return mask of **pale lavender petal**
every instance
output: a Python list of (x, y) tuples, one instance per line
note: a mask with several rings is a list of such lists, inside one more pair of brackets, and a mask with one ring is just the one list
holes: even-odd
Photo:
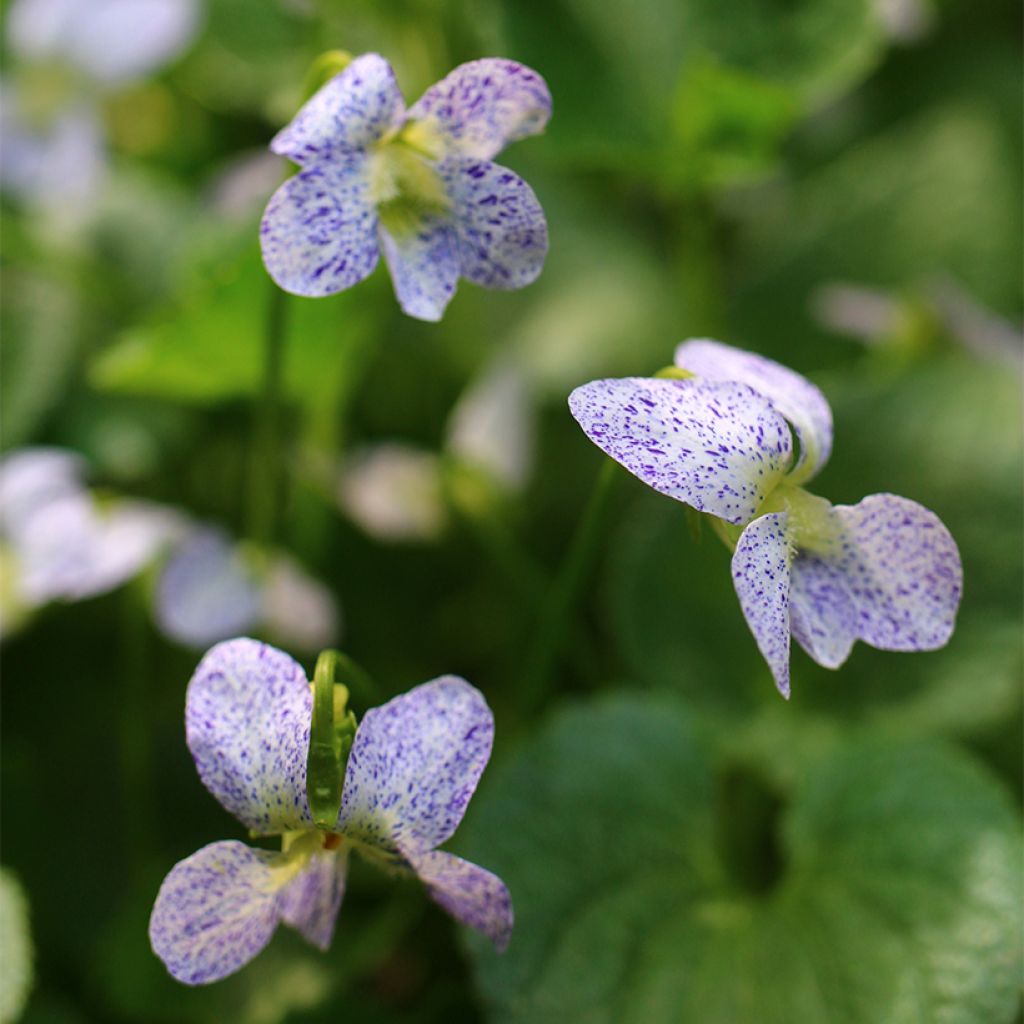
[(338, 850), (323, 850), (312, 854), (307, 866), (281, 890), (279, 904), (281, 919), (319, 949), (326, 951), (330, 945), (345, 889), (349, 851), (344, 846)]
[(474, 283), (492, 289), (515, 290), (532, 283), (541, 272), (548, 249), (547, 227), (543, 209), (529, 185), (510, 170), (486, 161), (464, 159), (449, 161), (443, 169), (448, 193), (453, 202), (461, 275)]
[(190, 986), (214, 982), (232, 974), (253, 959), (270, 941), (278, 921), (276, 884), (271, 864), (279, 856), (267, 851), (255, 850), (236, 840), (210, 844), (176, 865), (162, 883), (149, 921), (149, 937), (153, 949), (175, 979)]
[(186, 699), (186, 739), (203, 783), (225, 808), (256, 834), (273, 834), (313, 826), (306, 797), (306, 767), (313, 698), (303, 668), (282, 651), (250, 639), (242, 638), (218, 644), (205, 655), (190, 681)]
[(944, 645), (952, 634), (962, 591), (962, 565), (955, 540), (933, 512), (911, 500), (891, 494), (877, 494), (866, 497), (855, 506), (836, 506), (836, 511), (846, 530), (842, 553), (831, 560), (844, 576), (847, 592), (857, 611), (857, 630), (860, 638), (874, 647), (885, 650), (914, 651), (935, 649)]
[(420, 686), (367, 713), (358, 727), (346, 771), (342, 803), (337, 829), (387, 853), (431, 849), (448, 839), (457, 828), (489, 757), (493, 738), (493, 717), (482, 694), (460, 677), (445, 676)]
[(379, 54), (369, 53), (356, 58), (341, 72), (325, 84), (298, 112), (291, 122), (275, 136), (271, 143), (271, 150), (305, 167), (339, 158), (343, 151), (362, 151), (401, 123), (404, 112), (404, 104), (391, 65)]
[(487, 160), (494, 156), (509, 143), (543, 131), (551, 115), (551, 95), (541, 75), (515, 61), (493, 58), (485, 58), (458, 66), (442, 80), (429, 88), (408, 113), (409, 119), (422, 119), (437, 127), (451, 150), (466, 156)]
[(340, 155), (329, 164), (320, 164), (291, 177), (272, 196), (263, 215), (260, 232), (263, 260), (269, 274), (281, 288), (294, 294), (310, 297), (322, 297), (348, 288), (367, 277), (378, 263), (377, 216), (369, 198), (366, 158), (360, 153)]
[(306, 652), (318, 652), (336, 642), (340, 630), (341, 616), (339, 605), (331, 591), (319, 581), (313, 578), (295, 561), (286, 555), (277, 555), (267, 568), (260, 595), (262, 619), (268, 635), (277, 643)]
[(201, 528), (194, 531), (179, 544), (161, 571), (154, 596), (154, 618), (159, 629), (170, 638), (184, 645), (204, 649), (218, 641), (241, 635), (251, 630), (259, 622), (262, 600), (261, 589), (255, 573), (246, 563), (238, 547), (223, 531), (213, 528)]
[(456, 919), (490, 938), (499, 952), (504, 951), (510, 939), (514, 920), (511, 899), (508, 889), (498, 877), (478, 866), (445, 852), (435, 850), (409, 854), (409, 862), (427, 887), (433, 899)]
[(732, 574), (735, 588), (746, 620), (783, 696), (789, 697), (790, 612), (789, 608), (791, 551), (785, 528), (787, 513), (773, 513), (757, 518), (747, 526), (740, 537), (732, 561)]
[(454, 294), (459, 275), (458, 244), (456, 234), (446, 217), (425, 217), (417, 229), (399, 234), (390, 232), (382, 227), (380, 231), (380, 242), (392, 279), (399, 304), (405, 313), (420, 320), (435, 322), (441, 319), (445, 309)]
[(806, 465), (806, 470), (800, 474), (800, 479), (809, 479), (827, 462), (832, 448), (833, 428), (831, 411), (827, 401), (819, 389), (796, 372), (767, 358), (710, 340), (695, 339), (680, 344), (675, 351), (675, 364), (706, 380), (719, 381), (733, 381), (744, 383), (769, 400), (792, 425), (800, 441), (798, 467)]
[(816, 663), (828, 668), (836, 668), (845, 662), (858, 635), (856, 608), (847, 593), (845, 577), (842, 571), (825, 559), (798, 553), (791, 568), (790, 613), (792, 635)]
[(51, 501), (81, 493), (84, 470), (84, 460), (73, 452), (57, 448), (33, 447), (13, 451), (0, 458), (0, 530), (8, 537), (17, 537), (39, 511)]
[(589, 438), (604, 451), (655, 490), (736, 525), (749, 521), (770, 491), (783, 478), (791, 460), (792, 443), (789, 427), (768, 401), (743, 384), (633, 378), (597, 380), (575, 389), (568, 400), (571, 411)]

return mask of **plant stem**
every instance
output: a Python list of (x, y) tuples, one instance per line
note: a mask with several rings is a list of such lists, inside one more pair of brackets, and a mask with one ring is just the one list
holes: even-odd
[(274, 542), (280, 505), (281, 459), (280, 426), (284, 368), (284, 353), (287, 324), (287, 296), (280, 288), (271, 283), (266, 319), (264, 373), (261, 393), (254, 412), (253, 440), (249, 476), (248, 537), (259, 545), (268, 546)]
[(549, 678), (561, 659), (570, 616), (592, 567), (613, 490), (613, 485), (618, 477), (616, 464), (609, 458), (601, 468), (586, 508), (579, 522), (562, 565), (543, 603), (538, 628), (529, 650), (519, 690), (523, 707), (528, 712), (534, 710), (546, 691)]

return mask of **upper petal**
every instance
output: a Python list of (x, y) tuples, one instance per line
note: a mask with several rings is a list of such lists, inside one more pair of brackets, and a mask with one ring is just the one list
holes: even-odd
[(787, 424), (768, 401), (743, 384), (731, 382), (718, 383), (638, 378), (597, 380), (577, 388), (569, 397), (570, 410), (590, 439), (647, 484), (662, 493), (737, 525), (748, 521), (774, 486), (782, 479), (791, 460), (791, 437)]
[(270, 866), (278, 854), (251, 848), (237, 841), (211, 843), (176, 865), (162, 882), (149, 922), (149, 936), (153, 950), (177, 981), (191, 985), (205, 984), (229, 976), (251, 960), (269, 943), (278, 922), (276, 878)]
[(790, 631), (790, 575), (791, 549), (786, 534), (787, 513), (772, 513), (756, 519), (747, 526), (741, 535), (732, 559), (732, 573), (734, 584), (745, 618), (761, 652), (768, 664), (780, 692), (788, 699), (790, 691), (789, 666)]
[(462, 678), (447, 675), (417, 687), (366, 714), (358, 728), (347, 765), (338, 829), (386, 852), (429, 850), (448, 839), (457, 827), (489, 757), (493, 738), (493, 717), (482, 694)]
[(461, 274), (474, 283), (491, 289), (514, 290), (532, 283), (542, 270), (548, 248), (547, 226), (543, 209), (529, 185), (510, 170), (493, 163), (472, 159), (448, 161), (444, 169), (447, 190), (453, 202)]
[(186, 736), (200, 776), (209, 791), (250, 830), (260, 834), (273, 834), (313, 825), (306, 798), (306, 768), (313, 698), (303, 668), (282, 651), (250, 639), (242, 638), (217, 644), (204, 657), (189, 683), (186, 700)]
[(767, 358), (710, 340), (694, 339), (680, 344), (675, 351), (675, 364), (702, 378), (715, 381), (736, 381), (746, 384), (769, 400), (792, 425), (800, 441), (800, 452), (794, 473), (807, 466), (799, 475), (800, 480), (810, 479), (825, 463), (831, 453), (833, 430), (831, 410), (822, 392), (808, 380), (786, 367)]
[(342, 155), (329, 164), (320, 164), (302, 171), (285, 182), (270, 199), (261, 222), (260, 237), (263, 260), (269, 274), (280, 287), (294, 294), (310, 297), (320, 297), (336, 293), (358, 283), (372, 272), (378, 262), (377, 215), (370, 201), (365, 157), (360, 153)]
[(829, 560), (820, 557), (804, 555), (798, 552), (791, 569), (790, 604), (791, 633), (815, 662), (827, 668), (836, 668), (845, 662), (858, 635), (858, 626), (856, 609), (848, 594), (843, 572)]
[(857, 612), (857, 636), (874, 647), (889, 650), (931, 650), (945, 645), (952, 633), (962, 592), (962, 566), (956, 542), (935, 513), (911, 500), (891, 494), (877, 494), (866, 497), (855, 506), (836, 506), (836, 511), (845, 528), (842, 552), (830, 560), (844, 576), (846, 590)]
[(429, 88), (407, 114), (410, 119), (423, 120), (436, 127), (443, 137), (450, 151), (485, 160), (494, 156), (509, 143), (543, 131), (551, 115), (551, 95), (543, 77), (515, 61), (493, 58), (485, 58), (460, 65), (439, 82)]
[(407, 231), (393, 233), (381, 227), (380, 241), (400, 306), (406, 314), (421, 320), (436, 322), (442, 318), (445, 309), (454, 294), (459, 275), (458, 246), (455, 231), (446, 216), (425, 216), (416, 227)]
[(302, 165), (311, 165), (339, 156), (338, 151), (363, 150), (401, 122), (404, 112), (404, 104), (393, 70), (388, 62), (378, 54), (370, 53), (356, 58), (342, 71), (331, 79), (303, 105), (290, 123), (275, 136), (271, 143), (271, 150)]
[(340, 850), (323, 850), (313, 853), (304, 869), (280, 891), (280, 918), (310, 942), (325, 952), (330, 944), (344, 893), (348, 861), (348, 850), (343, 846)]
[(499, 952), (505, 951), (510, 938), (514, 919), (510, 894), (504, 883), (495, 875), (478, 866), (446, 852), (433, 850), (409, 854), (409, 861), (421, 879), (425, 883), (432, 898), (456, 919), (489, 937)]
[(18, 536), (46, 504), (54, 500), (81, 494), (85, 460), (73, 452), (59, 448), (31, 447), (13, 451), (0, 458), (0, 529), (9, 537)]

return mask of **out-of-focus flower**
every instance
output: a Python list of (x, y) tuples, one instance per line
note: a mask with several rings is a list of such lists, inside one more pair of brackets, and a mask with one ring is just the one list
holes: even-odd
[(823, 394), (804, 377), (770, 360), (708, 340), (691, 340), (677, 347), (675, 361), (683, 379), (626, 378), (595, 381), (574, 390), (569, 401), (571, 411), (591, 440), (651, 487), (719, 520), (719, 532), (734, 549), (731, 572), (743, 612), (782, 695), (790, 695), (789, 654), (791, 634), (817, 663), (833, 669), (843, 664), (857, 639), (884, 650), (930, 650), (944, 645), (952, 632), (962, 589), (962, 569), (955, 541), (935, 514), (910, 500), (890, 494), (871, 495), (854, 506), (833, 506), (802, 488), (825, 464), (832, 448), (832, 416)]
[(54, 600), (77, 601), (110, 591), (136, 575), (179, 535), (184, 519), (174, 511), (154, 503), (117, 498), (98, 500), (82, 483), (83, 464), (77, 455), (56, 449), (22, 449), (0, 459), (0, 545), (4, 550), (5, 630), (26, 611)]
[(199, 26), (198, 0), (13, 0), (6, 17), (7, 42), (17, 64), (4, 81), (0, 95), (0, 185), (32, 209), (50, 214), (53, 222), (72, 228), (85, 221), (106, 180), (107, 160), (99, 103), (107, 92), (135, 81), (167, 63), (190, 43)]
[(310, 577), (294, 560), (280, 552), (264, 554), (233, 541), (223, 530), (201, 525), (190, 530), (171, 554), (161, 572), (155, 592), (154, 617), (159, 630), (183, 645), (203, 650), (217, 641), (258, 629), (275, 640), (306, 651), (315, 651), (336, 641), (340, 626), (340, 614), (337, 603), (327, 588)]
[[(516, 493), (525, 487), (534, 458), (534, 410), (531, 390), (521, 366), (502, 357), (488, 365), (469, 385), (449, 415), (444, 448), (438, 454), (393, 441), (366, 447), (346, 460), (337, 488), (338, 505), (368, 534), (384, 541), (413, 541), (437, 539), (447, 523), (446, 502), (487, 492)], [(448, 485), (457, 479), (449, 474), (470, 471), (454, 490)]]
[(186, 737), (205, 787), (254, 835), (282, 835), (281, 853), (252, 848), (236, 840), (212, 843), (176, 865), (161, 884), (148, 929), (153, 948), (174, 978), (192, 986), (216, 981), (240, 969), (265, 947), (282, 921), (322, 950), (329, 947), (344, 891), (349, 854), (353, 849), (391, 873), (420, 877), (431, 896), (455, 918), (489, 936), (500, 950), (507, 944), (513, 921), (508, 890), (496, 875), (436, 848), (454, 833), (488, 760), (493, 738), (493, 717), (482, 695), (466, 681), (451, 675), (435, 679), (367, 713), (355, 733), (345, 772), (340, 809), (331, 829), (316, 828), (305, 793), (313, 698), (303, 669), (285, 653), (245, 638), (216, 645), (204, 658), (190, 682), (186, 700)]
[(540, 274), (548, 246), (545, 216), (531, 188), (515, 173), (490, 161), (509, 143), (542, 131), (551, 113), (551, 97), (541, 76), (514, 61), (487, 58), (460, 65), (406, 111), (391, 65), (378, 54), (364, 54), (319, 90), (270, 144), (273, 151), (299, 164), (302, 170), (279, 188), (268, 204), (260, 230), (264, 262), (273, 279), (288, 292), (311, 297), (330, 295), (358, 283), (373, 271), (383, 250), (400, 306), (410, 316), (435, 322), (441, 318), (460, 276), (485, 287), (509, 290), (526, 286)]

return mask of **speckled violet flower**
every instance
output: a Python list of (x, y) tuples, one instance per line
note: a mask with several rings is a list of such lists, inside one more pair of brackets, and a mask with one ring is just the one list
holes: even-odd
[(488, 288), (511, 290), (527, 286), (540, 274), (548, 246), (546, 220), (535, 194), (519, 176), (490, 161), (509, 143), (542, 131), (551, 113), (551, 97), (541, 76), (514, 61), (487, 58), (460, 65), (406, 111), (391, 65), (376, 53), (361, 55), (319, 90), (270, 144), (273, 151), (299, 164), (302, 170), (282, 185), (270, 200), (261, 225), (262, 252), (267, 271), (284, 290), (303, 296), (327, 296), (357, 284), (374, 270), (383, 251), (401, 308), (411, 317), (439, 321), (461, 277)]
[(500, 950), (507, 944), (512, 925), (510, 894), (497, 876), (436, 848), (454, 833), (490, 755), (494, 721), (482, 694), (462, 679), (448, 675), (420, 686), (367, 713), (356, 731), (345, 772), (340, 811), (332, 830), (315, 827), (305, 791), (313, 697), (302, 668), (285, 653), (247, 638), (218, 644), (204, 657), (189, 685), (186, 702), (186, 738), (202, 781), (219, 802), (256, 836), (282, 835), (282, 852), (254, 849), (238, 841), (214, 842), (177, 864), (162, 883), (150, 921), (151, 944), (174, 978), (189, 985), (216, 981), (240, 969), (266, 946), (281, 921), (323, 950), (329, 946), (343, 895), (349, 854), (354, 849), (392, 873), (420, 876), (432, 897), (455, 918), (489, 936)]
[(691, 340), (677, 347), (675, 362), (684, 379), (627, 378), (595, 381), (576, 389), (569, 398), (570, 410), (592, 441), (651, 487), (715, 518), (720, 535), (733, 547), (732, 575), (744, 615), (782, 695), (790, 693), (789, 655), (791, 634), (817, 663), (833, 669), (843, 664), (857, 639), (883, 650), (922, 651), (944, 646), (953, 630), (962, 587), (962, 569), (955, 541), (935, 514), (910, 500), (889, 494), (871, 495), (854, 506), (834, 506), (802, 488), (826, 463), (832, 448), (832, 416), (825, 397), (808, 380), (773, 361), (708, 340)]

